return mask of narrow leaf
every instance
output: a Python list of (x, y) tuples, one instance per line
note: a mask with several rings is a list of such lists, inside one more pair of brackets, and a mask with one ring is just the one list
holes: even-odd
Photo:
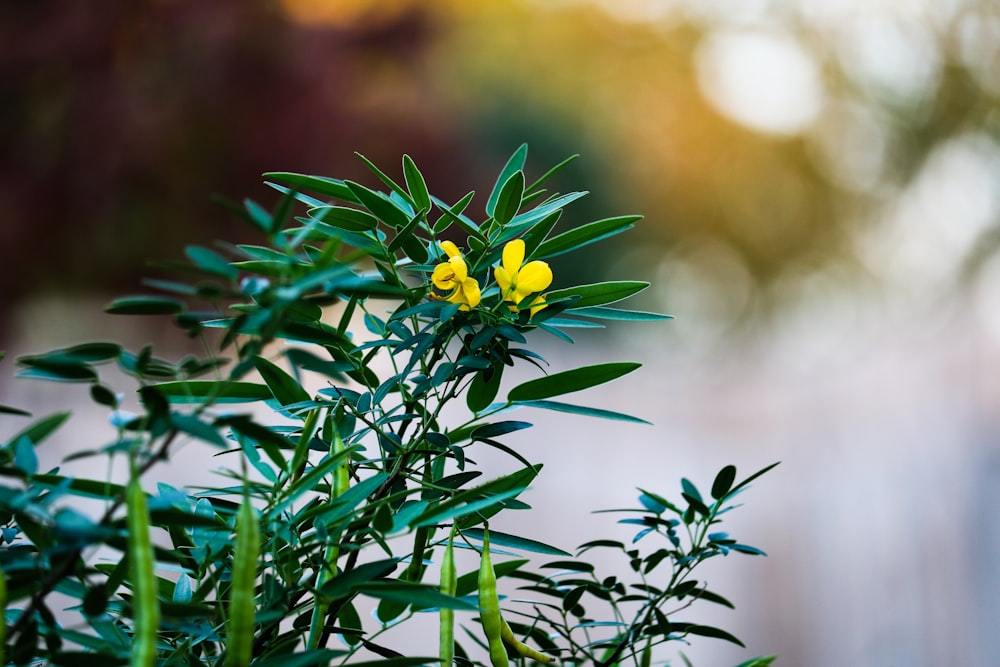
[(603, 384), (625, 375), (639, 368), (641, 364), (633, 362), (615, 362), (588, 366), (554, 374), (523, 383), (513, 388), (508, 394), (508, 400), (512, 402), (535, 401), (578, 391)]
[(494, 217), (496, 207), (502, 188), (507, 181), (515, 172), (523, 170), (526, 160), (528, 150), (528, 146), (525, 142), (513, 154), (500, 173), (488, 200), (486, 207), (486, 211), (487, 215)]

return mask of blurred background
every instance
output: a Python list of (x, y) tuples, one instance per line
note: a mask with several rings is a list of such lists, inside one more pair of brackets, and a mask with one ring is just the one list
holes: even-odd
[[(628, 212), (647, 216), (634, 232), (593, 254), (554, 264), (557, 284), (613, 277), (653, 281), (633, 306), (674, 314), (669, 324), (625, 324), (548, 353), (554, 369), (609, 353), (646, 364), (612, 390), (583, 398), (655, 421), (646, 428), (538, 416), (527, 454), (555, 464), (573, 447), (572, 473), (539, 480), (533, 499), (547, 508), (532, 529), (570, 546), (594, 535), (574, 527), (593, 509), (634, 503), (634, 485), (676, 496), (681, 475), (705, 485), (728, 462), (747, 474), (779, 459), (784, 464), (757, 482), (733, 520), (733, 534), (771, 554), (767, 559), (730, 557), (709, 580), (738, 607), (710, 618), (744, 638), (749, 648), (697, 644), (686, 651), (698, 665), (730, 665), (757, 654), (779, 654), (778, 667), (998, 665), (1000, 657), (1000, 522), (995, 518), (1000, 467), (1000, 6), (992, 0), (497, 0), (167, 0), (103, 3), (99, 11), (83, 0), (10, 0), (0, 5), (0, 348), (13, 355), (92, 338), (185, 345), (158, 325), (130, 331), (100, 310), (111, 295), (137, 290), (150, 258), (178, 257), (187, 244), (256, 239), (211, 200), (212, 195), (275, 201), (259, 174), (282, 169), (372, 182), (355, 150), (397, 176), (402, 152), (413, 156), (436, 194), (451, 201), (475, 187), (480, 211), (495, 174), (518, 144), (529, 142), (529, 180), (570, 154), (581, 155), (562, 175), (558, 189), (592, 191), (563, 218), (570, 225)], [(14, 380), (10, 358), (0, 368), (0, 401), (41, 413), (85, 392)], [(7, 416), (4, 434), (20, 424)]]

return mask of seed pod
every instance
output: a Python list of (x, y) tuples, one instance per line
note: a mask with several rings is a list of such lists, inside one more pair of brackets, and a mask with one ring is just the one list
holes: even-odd
[(652, 645), (651, 640), (647, 640), (646, 645), (641, 655), (640, 667), (650, 667), (652, 658)]
[[(316, 595), (310, 623), (310, 629), (306, 644), (308, 649), (316, 649), (331, 605), (331, 600), (321, 595)], [(322, 569), (316, 574), (316, 590), (320, 589), (333, 578), (337, 570), (337, 563), (340, 553), (339, 544), (328, 544), (324, 552)], [(331, 498), (337, 497), (348, 490), (350, 482), (348, 460), (345, 459), (333, 472), (333, 478), (331, 486)], [(329, 420), (331, 440), (331, 456), (335, 456), (345, 451), (346, 446), (333, 422)]]
[[(442, 607), (440, 611), (440, 657), (441, 667), (451, 667), (454, 660), (454, 609)], [(454, 559), (453, 541), (456, 529), (453, 523), (442, 561), (441, 570), (440, 592), (446, 595), (454, 596), (457, 589), (457, 577)]]
[(478, 598), (481, 623), (488, 642), (490, 659), (493, 667), (509, 667), (509, 661), (505, 647), (501, 637), (503, 623), (500, 609), (496, 577), (490, 554), (488, 527), (484, 529), (484, 540), (478, 579)]
[(526, 645), (518, 640), (511, 629), (506, 620), (501, 617), (501, 638), (505, 645), (515, 652), (516, 654), (536, 661), (542, 663), (550, 663), (555, 661), (554, 657), (542, 653)]
[(258, 515), (246, 495), (239, 509), (236, 520), (236, 540), (234, 548), (227, 634), (226, 667), (247, 667), (251, 661), (255, 626), (255, 587), (261, 544)]
[(139, 481), (138, 471), (133, 465), (131, 477), (126, 488), (126, 505), (127, 549), (133, 585), (134, 629), (133, 644), (130, 659), (130, 667), (154, 667), (157, 656), (157, 643), (160, 614), (157, 582), (154, 567), (154, 557), (150, 534), (150, 520), (146, 498)]

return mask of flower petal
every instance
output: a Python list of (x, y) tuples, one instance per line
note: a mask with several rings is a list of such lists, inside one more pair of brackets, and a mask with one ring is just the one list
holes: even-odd
[(535, 260), (522, 267), (518, 274), (516, 281), (517, 291), (526, 295), (533, 292), (540, 292), (548, 288), (551, 284), (553, 279), (553, 275), (549, 266), (546, 262)]
[(446, 262), (437, 265), (434, 270), (432, 276), (432, 281), (435, 287), (442, 290), (449, 290), (454, 288), (457, 284), (455, 278), (455, 270), (450, 262)]
[(525, 253), (525, 246), (524, 241), (519, 239), (508, 242), (504, 247), (502, 255), (502, 264), (504, 269), (512, 276), (517, 274), (523, 262)]
[(473, 278), (469, 278), (462, 282), (459, 291), (463, 293), (465, 298), (465, 302), (471, 307), (475, 307), (478, 306), (481, 300), (481, 291), (477, 280)]
[(494, 269), (494, 276), (502, 294), (505, 295), (511, 290), (513, 280), (511, 274), (507, 273), (509, 272), (501, 266)]
[(460, 256), (454, 256), (450, 258), (448, 263), (452, 268), (455, 280), (460, 283), (465, 281), (468, 277), (468, 269), (465, 260)]
[(530, 312), (530, 316), (534, 316), (537, 312), (543, 309), (547, 306), (545, 296), (541, 295), (534, 299), (531, 303)]
[(441, 248), (446, 254), (449, 257), (459, 257), (461, 254), (456, 245), (451, 241), (443, 241), (439, 243)]

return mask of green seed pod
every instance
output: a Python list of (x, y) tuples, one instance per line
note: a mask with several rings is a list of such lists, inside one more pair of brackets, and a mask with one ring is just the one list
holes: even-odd
[(157, 656), (157, 644), (160, 613), (157, 583), (154, 566), (154, 556), (150, 535), (150, 519), (145, 495), (140, 484), (137, 470), (133, 465), (131, 477), (126, 488), (126, 505), (127, 549), (133, 585), (134, 625), (133, 644), (130, 659), (130, 667), (154, 667)]
[[(321, 595), (315, 595), (312, 615), (310, 621), (310, 629), (306, 644), (308, 649), (316, 649), (332, 602)], [(322, 569), (316, 574), (316, 586), (317, 590), (333, 578), (337, 570), (337, 563), (340, 553), (339, 544), (329, 544), (324, 551), (323, 564)], [(331, 497), (335, 498), (348, 490), (350, 481), (348, 461), (344, 460), (332, 473)], [(331, 437), (331, 455), (338, 455), (346, 450), (346, 446), (332, 421), (328, 419), (329, 430)]]
[(245, 495), (239, 509), (236, 520), (236, 542), (234, 548), (227, 634), (226, 667), (247, 667), (251, 661), (255, 626), (255, 588), (261, 545), (259, 521), (256, 510)]
[(526, 645), (518, 640), (511, 629), (506, 620), (501, 617), (501, 638), (505, 645), (515, 652), (517, 655), (531, 659), (541, 663), (551, 663), (555, 661), (555, 658), (542, 653)]
[[(454, 632), (454, 609), (441, 607), (440, 612), (440, 657), (441, 667), (449, 667), (453, 664), (455, 647)], [(454, 596), (457, 589), (457, 577), (454, 559), (453, 539), (457, 529), (453, 523), (442, 561), (441, 569), (440, 592), (446, 595)]]
[(503, 623), (500, 608), (496, 577), (490, 554), (488, 527), (484, 529), (484, 540), (478, 579), (478, 598), (481, 623), (488, 642), (490, 659), (493, 667), (509, 667), (509, 661), (505, 647), (501, 637)]

